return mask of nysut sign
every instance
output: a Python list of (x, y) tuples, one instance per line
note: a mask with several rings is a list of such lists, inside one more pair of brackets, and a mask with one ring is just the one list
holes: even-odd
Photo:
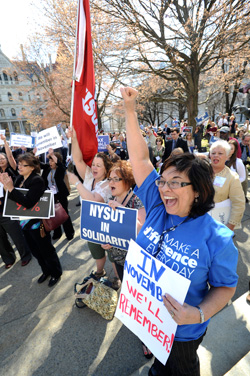
[(130, 239), (135, 240), (137, 235), (136, 231), (137, 215), (137, 210), (123, 207), (124, 206), (118, 207), (114, 210), (109, 205), (90, 201), (82, 200), (81, 217), (81, 238), (94, 243), (103, 244), (108, 244), (126, 250), (128, 249)]

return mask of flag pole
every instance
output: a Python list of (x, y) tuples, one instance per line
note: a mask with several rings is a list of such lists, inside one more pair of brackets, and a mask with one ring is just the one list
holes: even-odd
[(72, 128), (73, 118), (74, 101), (75, 87), (75, 83), (76, 79), (75, 75), (76, 67), (76, 57), (77, 51), (78, 31), (79, 13), (80, 1), (82, 1), (83, 0), (78, 0), (77, 5), (77, 13), (76, 32), (75, 42), (74, 53), (74, 58), (73, 73), (72, 84), (71, 101), (70, 120), (70, 128)]

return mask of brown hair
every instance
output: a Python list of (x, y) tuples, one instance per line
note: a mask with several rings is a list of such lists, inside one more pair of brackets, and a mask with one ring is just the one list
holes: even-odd
[(199, 194), (197, 200), (194, 200), (189, 216), (194, 218), (203, 215), (214, 207), (214, 201), (213, 201), (215, 192), (213, 185), (213, 172), (210, 161), (195, 157), (192, 153), (184, 153), (184, 154), (172, 156), (165, 160), (161, 168), (161, 176), (163, 172), (170, 167), (174, 166), (178, 172), (184, 172), (187, 176), (192, 184), (193, 190)]
[[(55, 157), (61, 162), (62, 162), (63, 158), (62, 160), (62, 156), (61, 153), (57, 152), (54, 152)], [(53, 160), (53, 159), (50, 155), (48, 158)]]
[(18, 158), (18, 162), (20, 162), (25, 161), (29, 166), (34, 168), (34, 172), (39, 173), (40, 173), (40, 163), (38, 159), (31, 153), (27, 152), (27, 153), (19, 155)]
[(94, 158), (101, 158), (103, 161), (106, 172), (105, 177), (107, 177), (111, 168), (113, 164), (109, 157), (104, 153), (102, 152), (98, 152), (95, 156)]
[(236, 171), (236, 163), (238, 148), (238, 142), (236, 140), (232, 139), (228, 141), (228, 144), (231, 145), (231, 144), (234, 145), (235, 149), (229, 160), (226, 163), (226, 165), (230, 168), (232, 165)]
[(170, 155), (170, 156), (179, 155), (184, 153), (183, 149), (180, 147), (173, 149)]
[(120, 177), (124, 180), (125, 185), (129, 188), (136, 184), (135, 183), (135, 182), (132, 170), (132, 167), (130, 162), (124, 160), (120, 160), (116, 162), (109, 171), (109, 172), (108, 176), (110, 176), (111, 171), (113, 171)]
[(163, 144), (163, 140), (162, 137), (156, 137), (156, 145), (158, 140), (159, 141), (161, 142), (161, 146)]

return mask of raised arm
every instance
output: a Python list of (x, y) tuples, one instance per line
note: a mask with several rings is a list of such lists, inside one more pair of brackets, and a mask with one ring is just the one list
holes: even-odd
[(1, 133), (0, 138), (4, 141), (4, 145), (6, 154), (9, 164), (13, 170), (16, 170), (17, 165), (12, 153), (12, 152), (7, 141), (5, 136), (2, 134)]
[(127, 147), (128, 149), (129, 157), (133, 170), (134, 177), (137, 185), (139, 187), (154, 168), (151, 162), (150, 163), (148, 148), (146, 143), (144, 140), (140, 130), (137, 118), (137, 114), (135, 109), (136, 103), (136, 98), (138, 94), (137, 90), (129, 87), (125, 88), (120, 89), (124, 102), (126, 125)]
[[(103, 204), (104, 200), (103, 197), (101, 195), (94, 191), (90, 191), (81, 183), (79, 179), (75, 174), (68, 172), (67, 173), (70, 184), (75, 185), (76, 189), (77, 187), (78, 192), (82, 199), (92, 201), (102, 202)], [(109, 184), (107, 183), (106, 183), (107, 185)]]
[(87, 166), (83, 159), (81, 150), (80, 149), (77, 138), (76, 132), (75, 132), (74, 128), (68, 130), (67, 135), (69, 137), (71, 137), (71, 141), (72, 153), (73, 160), (79, 175), (84, 181)]

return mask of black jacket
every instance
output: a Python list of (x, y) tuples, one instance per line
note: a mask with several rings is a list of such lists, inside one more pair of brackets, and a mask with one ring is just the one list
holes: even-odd
[[(65, 174), (66, 169), (60, 161), (57, 162), (57, 167), (55, 171), (55, 176), (54, 174), (55, 181), (58, 191), (57, 196), (60, 202), (60, 197), (64, 198), (68, 196), (69, 192), (66, 185), (64, 180)], [(44, 181), (47, 190), (48, 186), (48, 176), (51, 170), (50, 165), (48, 164), (44, 164), (40, 162), (41, 167), (43, 170), (42, 177)]]
[[(165, 142), (165, 151), (162, 159), (163, 163), (170, 155), (172, 151), (172, 144), (173, 140), (170, 140)], [(179, 148), (178, 147), (182, 148), (184, 152), (189, 152), (188, 146), (186, 141), (179, 137), (176, 143), (175, 148)]]

